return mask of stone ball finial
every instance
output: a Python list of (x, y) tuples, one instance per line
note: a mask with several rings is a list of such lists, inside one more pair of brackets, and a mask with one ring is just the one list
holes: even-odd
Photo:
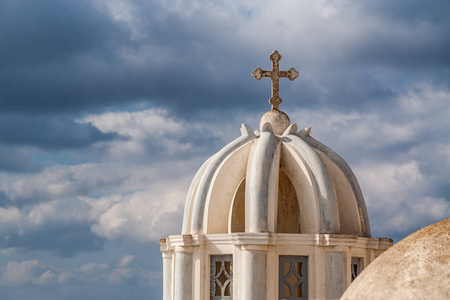
[(279, 110), (273, 109), (271, 110), (266, 112), (262, 117), (260, 123), (260, 129), (261, 133), (263, 131), (263, 127), (265, 123), (270, 123), (273, 129), (273, 133), (278, 136), (281, 136), (289, 126), (290, 124), (290, 120), (287, 114)]

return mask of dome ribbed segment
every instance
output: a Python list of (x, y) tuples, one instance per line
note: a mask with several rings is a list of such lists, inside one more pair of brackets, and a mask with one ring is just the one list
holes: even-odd
[(297, 125), (290, 125), (282, 135), (274, 133), (271, 123), (264, 123), (261, 128), (261, 133), (254, 133), (246, 124), (241, 127), (242, 136), (233, 141), (204, 163), (195, 176), (190, 187), (186, 201), (183, 223), (183, 234), (194, 233), (268, 232), (279, 233), (342, 233), (370, 237), (370, 226), (364, 199), (356, 178), (347, 163), (333, 151), (309, 136), (310, 127), (297, 133)]

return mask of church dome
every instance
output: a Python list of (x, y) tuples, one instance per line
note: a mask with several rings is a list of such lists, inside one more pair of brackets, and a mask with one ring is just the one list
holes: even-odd
[(376, 259), (359, 275), (342, 296), (341, 300), (364, 299), (450, 299), (450, 290), (449, 283), (450, 273), (449, 269), (450, 259), (449, 251), (450, 243), (450, 219), (446, 219), (419, 230), (400, 241)]
[(310, 136), (310, 126), (298, 132), (296, 124), (291, 124), (287, 115), (274, 109), (263, 116), (260, 131), (254, 131), (244, 123), (241, 128), (242, 135), (230, 143), (206, 161), (197, 172), (190, 186), (185, 205), (182, 234), (199, 233), (229, 233), (238, 232), (265, 233), (348, 234), (370, 237), (370, 225), (363, 196), (355, 176), (346, 162), (333, 151)]

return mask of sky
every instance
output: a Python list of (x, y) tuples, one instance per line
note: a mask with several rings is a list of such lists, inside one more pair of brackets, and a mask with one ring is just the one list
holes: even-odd
[(280, 80), (281, 109), (301, 128), (312, 126), (311, 135), (335, 151), (347, 161), (359, 180), (368, 209), (373, 237), (389, 237), (397, 241), (420, 228), (450, 216), (450, 5), (450, 1), (293, 1), (99, 0), (53, 1), (0, 0), (0, 296), (2, 300), (39, 299), (147, 299), (162, 299), (162, 262), (158, 239), (180, 233), (185, 198), (191, 180), (202, 162), (240, 135), (239, 127), (243, 122), (256, 131), (263, 113), (270, 109), (270, 79), (258, 81), (249, 74), (257, 67), (270, 69), (269, 54), (276, 49), (281, 53), (280, 69), (295, 68), (301, 75), (294, 81)]

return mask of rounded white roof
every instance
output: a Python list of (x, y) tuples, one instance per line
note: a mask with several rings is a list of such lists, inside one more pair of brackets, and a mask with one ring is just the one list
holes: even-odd
[(310, 136), (310, 127), (298, 132), (295, 124), (289, 125), (290, 121), (286, 114), (273, 110), (263, 116), (260, 131), (252, 131), (249, 126), (243, 124), (241, 128), (242, 135), (233, 141), (205, 162), (194, 177), (186, 199), (182, 233), (227, 233), (236, 232), (311, 233), (342, 233), (370, 237), (370, 226), (364, 199), (356, 178), (347, 163), (333, 151)]
[(446, 219), (419, 230), (400, 241), (376, 259), (359, 275), (342, 296), (341, 300), (364, 299), (450, 299), (450, 219)]

